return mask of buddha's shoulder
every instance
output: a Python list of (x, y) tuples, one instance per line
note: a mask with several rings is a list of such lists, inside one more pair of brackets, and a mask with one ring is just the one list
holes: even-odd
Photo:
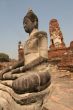
[(34, 36), (39, 37), (47, 37), (47, 33), (44, 31), (37, 31), (35, 34), (34, 32)]

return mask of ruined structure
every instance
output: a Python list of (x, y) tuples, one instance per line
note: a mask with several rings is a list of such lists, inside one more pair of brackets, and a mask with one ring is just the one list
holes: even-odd
[(52, 19), (51, 21), (50, 19), (49, 28), (50, 36), (50, 40), (51, 46), (50, 44), (50, 49), (63, 48), (65, 47), (65, 44), (63, 40), (63, 36), (58, 23), (57, 19)]
[(22, 43), (21, 42), (20, 40), (18, 43), (18, 61), (20, 61), (24, 59), (24, 48)]
[[(47, 33), (43, 31), (39, 31), (38, 28), (38, 19), (36, 15), (34, 14), (32, 10), (29, 10), (23, 20), (23, 24), (25, 31), (29, 34), (29, 38), (28, 39), (25, 43), (24, 48), (24, 55), (23, 60), (21, 56), (22, 51), (20, 51), (23, 48), (20, 48), (21, 44), (21, 42), (19, 42), (19, 62), (17, 64), (2, 71), (1, 70), (0, 77), (0, 110), (43, 110), (57, 110), (59, 107), (59, 110), (72, 110), (73, 108), (73, 80), (72, 80), (69, 78), (65, 78), (61, 80), (60, 76), (62, 73), (58, 71), (57, 64), (56, 66), (52, 66), (52, 65), (48, 63), (48, 53), (49, 55), (49, 60), (51, 60), (53, 58), (61, 58), (60, 61), (64, 55), (66, 57), (62, 60), (68, 63), (70, 59), (70, 64), (72, 60), (73, 62), (73, 40), (70, 44), (70, 48), (66, 48), (63, 42), (63, 38), (59, 36), (59, 32), (58, 35), (58, 36), (51, 37), (51, 41), (52, 45), (51, 44), (49, 52), (48, 50), (48, 44)], [(49, 69), (50, 67), (50, 71), (52, 78), (50, 77), (49, 73)], [(59, 65), (60, 67), (62, 66), (60, 65)]]
[(56, 19), (52, 19), (50, 22), (49, 26), (50, 38), (51, 46), (50, 44), (50, 49), (48, 51), (48, 55), (49, 61), (54, 62), (52, 63), (57, 63), (58, 64), (58, 68), (62, 70), (66, 70), (73, 71), (72, 67), (73, 69), (73, 42), (72, 40), (69, 47), (66, 47), (65, 42), (64, 44), (63, 36), (61, 31), (57, 20)]
[(9, 66), (11, 66), (15, 64), (16, 64), (17, 60), (13, 59), (12, 59), (8, 62), (0, 62), (0, 70), (1, 70)]
[(59, 24), (57, 20), (58, 19), (54, 19), (50, 20), (49, 26), (50, 38), (50, 43), (51, 43), (49, 48), (48, 53), (49, 60), (61, 60), (61, 59), (65, 52), (66, 53), (68, 50), (68, 48), (66, 48), (64, 41), (63, 35), (60, 29)]
[(58, 65), (58, 68), (62, 70), (67, 70), (73, 72), (73, 41), (71, 41), (70, 46), (68, 49), (68, 50), (62, 57), (61, 61)]

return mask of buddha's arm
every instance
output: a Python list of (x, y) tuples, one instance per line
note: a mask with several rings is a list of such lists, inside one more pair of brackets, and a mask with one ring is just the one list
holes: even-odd
[(47, 33), (43, 31), (38, 31), (40, 32), (37, 32), (35, 36), (36, 36), (37, 39), (38, 37), (38, 51), (41, 57), (48, 59), (48, 40)]
[[(12, 73), (16, 73), (17, 71), (19, 73), (23, 72), (43, 62), (43, 61), (47, 61), (48, 60), (48, 40), (47, 40), (47, 35), (46, 34), (45, 35), (41, 33), (41, 34), (35, 36), (36, 38), (38, 38), (38, 42), (37, 42), (37, 39), (36, 42), (33, 41), (32, 42), (30, 42), (31, 45), (30, 46), (31, 48), (30, 48), (30, 51), (32, 50), (32, 52), (30, 52), (29, 54), (25, 55), (25, 65), (12, 71)], [(36, 50), (36, 52), (33, 52), (34, 50)], [(38, 48), (36, 49), (36, 48)], [(35, 48), (35, 49), (34, 48)]]
[(34, 66), (38, 66), (36, 65), (43, 63), (41, 62), (46, 62), (47, 60), (47, 59), (40, 56), (38, 57), (29, 63), (25, 65), (12, 70), (11, 72), (12, 74), (17, 73), (25, 72), (25, 71), (30, 69), (34, 67)]
[[(18, 63), (18, 64), (13, 66), (12, 69), (12, 73), (20, 73), (26, 71), (26, 70), (31, 68), (37, 65), (42, 62), (47, 60), (48, 58), (48, 43), (47, 34), (44, 32), (39, 32), (35, 34), (34, 38), (37, 38), (37, 40), (32, 39), (32, 40), (29, 41), (28, 45), (27, 45), (30, 51), (29, 52), (28, 50), (29, 54), (26, 54), (24, 58), (25, 58), (25, 64), (23, 67), (24, 61), (20, 63)], [(37, 52), (34, 52), (35, 51)]]
[(15, 69), (24, 65), (24, 59), (18, 62), (14, 65), (13, 64), (12, 69)]
[(12, 70), (20, 67), (24, 65), (24, 60), (18, 62), (12, 66), (6, 68), (1, 71), (0, 75), (0, 79), (2, 79), (4, 74)]

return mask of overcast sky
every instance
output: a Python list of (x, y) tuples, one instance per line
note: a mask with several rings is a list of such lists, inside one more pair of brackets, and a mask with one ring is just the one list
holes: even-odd
[(20, 41), (24, 42), (28, 37), (28, 34), (26, 34), (23, 28), (23, 18), (26, 14), (29, 8), (33, 8), (31, 9), (35, 12), (39, 19), (39, 30), (42, 30), (47, 32), (49, 41), (48, 42), (48, 48), (50, 44), (49, 29), (49, 21), (53, 18), (57, 19), (59, 23), (60, 27), (64, 37), (64, 40), (67, 46), (69, 46), (71, 40), (73, 40), (73, 0), (0, 0), (0, 52), (8, 53), (7, 54), (11, 57), (9, 58), (17, 58), (18, 56), (18, 50), (17, 52), (18, 46), (18, 41), (22, 40)]

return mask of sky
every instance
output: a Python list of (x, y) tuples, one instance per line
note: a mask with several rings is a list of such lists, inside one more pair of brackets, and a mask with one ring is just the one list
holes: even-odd
[(68, 46), (69, 46), (71, 41), (73, 40), (73, 0), (0, 0), (0, 52), (2, 52), (8, 54), (10, 58), (15, 59), (19, 58), (18, 57), (18, 42), (20, 41), (25, 42), (28, 38), (28, 34), (24, 31), (23, 26), (23, 19), (27, 12), (30, 7), (38, 17), (39, 21), (39, 30), (46, 31), (48, 35), (48, 47), (50, 46), (50, 42), (49, 29), (49, 24), (50, 20), (54, 18), (58, 20), (62, 33), (63, 33), (64, 41), (67, 47)]

